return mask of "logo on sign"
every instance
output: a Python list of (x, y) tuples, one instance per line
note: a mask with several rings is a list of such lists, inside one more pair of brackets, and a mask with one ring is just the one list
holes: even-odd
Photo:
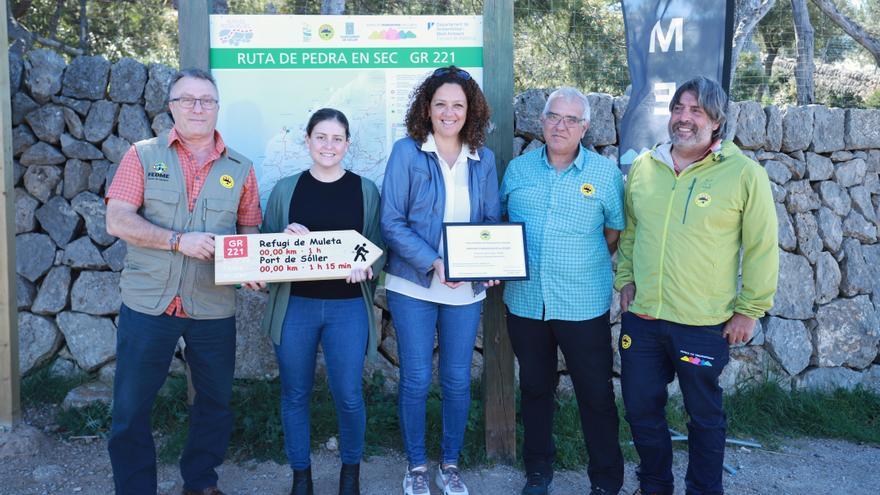
[(332, 39), (334, 35), (334, 31), (333, 27), (329, 24), (324, 24), (319, 27), (318, 34), (321, 39), (326, 41)]
[(244, 258), (248, 256), (248, 245), (246, 236), (232, 236), (224, 238), (224, 246), (223, 250), (225, 258)]

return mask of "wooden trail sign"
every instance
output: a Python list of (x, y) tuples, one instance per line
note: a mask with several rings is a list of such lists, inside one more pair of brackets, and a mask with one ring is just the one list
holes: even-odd
[(286, 233), (215, 236), (215, 285), (228, 285), (254, 281), (272, 282), (341, 279), (348, 277), (354, 268), (367, 268), (381, 256), (382, 250), (355, 230), (311, 232), (305, 235), (291, 235)]

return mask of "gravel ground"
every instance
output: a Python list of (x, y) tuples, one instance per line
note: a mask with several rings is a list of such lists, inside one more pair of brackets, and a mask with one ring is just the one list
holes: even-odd
[[(727, 494), (823, 494), (874, 495), (880, 492), (880, 446), (855, 444), (842, 441), (806, 438), (786, 441), (778, 450), (751, 449), (730, 447), (725, 462), (739, 470), (734, 476), (725, 474), (724, 485)], [(31, 455), (21, 455), (0, 460), (0, 495), (87, 494), (112, 494), (112, 477), (105, 441), (98, 439), (66, 440), (50, 434), (44, 436), (40, 447)], [(283, 494), (288, 492), (291, 478), (289, 467), (271, 462), (246, 461), (241, 463), (226, 462), (220, 469), (220, 486), (227, 494)], [(399, 494), (405, 460), (397, 452), (381, 456), (373, 456), (362, 465), (362, 491), (364, 495)], [(522, 472), (509, 466), (498, 465), (464, 472), (464, 476), (472, 494), (499, 495), (518, 494), (524, 480)], [(338, 460), (334, 452), (320, 451), (312, 456), (316, 494), (335, 494), (337, 490)], [(554, 495), (587, 494), (590, 488), (585, 471), (557, 472), (554, 482)], [(176, 464), (159, 466), (159, 485), (161, 494), (179, 494), (182, 487)], [(687, 452), (676, 450), (675, 457), (676, 494), (684, 494), (683, 478), (687, 460)], [(624, 494), (630, 494), (637, 486), (633, 464), (627, 464)], [(30, 413), (25, 416), (27, 422), (40, 426), (40, 413)], [(442, 493), (433, 486), (432, 494)]]

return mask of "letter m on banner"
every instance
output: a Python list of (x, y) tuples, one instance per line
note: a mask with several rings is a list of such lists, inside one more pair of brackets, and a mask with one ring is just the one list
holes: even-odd
[(659, 43), (661, 52), (667, 52), (672, 42), (675, 41), (675, 51), (679, 52), (683, 51), (683, 30), (684, 18), (673, 18), (669, 23), (668, 30), (664, 32), (661, 25), (661, 21), (658, 20), (651, 32), (649, 53), (655, 53), (656, 49), (656, 42)]
[(734, 0), (622, 0), (626, 34), (628, 66), (632, 83), (627, 108), (621, 123), (620, 156), (621, 168), (626, 172), (637, 155), (668, 139), (667, 125), (669, 117), (668, 107), (677, 86), (697, 76), (703, 76), (719, 81), (725, 91), (729, 91), (730, 60), (733, 32)]

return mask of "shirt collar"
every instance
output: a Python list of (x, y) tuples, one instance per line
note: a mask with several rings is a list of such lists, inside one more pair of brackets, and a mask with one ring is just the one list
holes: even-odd
[[(420, 149), (425, 152), (431, 152), (438, 153), (436, 142), (433, 136), (433, 133), (429, 132), (424, 143), (422, 143)], [(470, 146), (463, 142), (461, 153), (465, 154), (467, 159), (475, 161), (480, 161), (479, 155), (475, 152), (471, 151)]]
[[(222, 155), (226, 150), (226, 146), (218, 130), (214, 130), (214, 136), (215, 146), (214, 151), (218, 156)], [(168, 135), (168, 146), (170, 147), (177, 143), (185, 147), (181, 138), (176, 128), (173, 126)]]
[[(578, 145), (578, 153), (571, 164), (580, 171), (583, 169), (586, 159), (586, 151), (583, 145)], [(542, 149), (542, 158), (545, 165), (549, 168), (556, 169), (551, 163), (550, 165), (547, 155), (547, 148), (546, 143)], [(566, 167), (567, 170), (569, 167)]]

